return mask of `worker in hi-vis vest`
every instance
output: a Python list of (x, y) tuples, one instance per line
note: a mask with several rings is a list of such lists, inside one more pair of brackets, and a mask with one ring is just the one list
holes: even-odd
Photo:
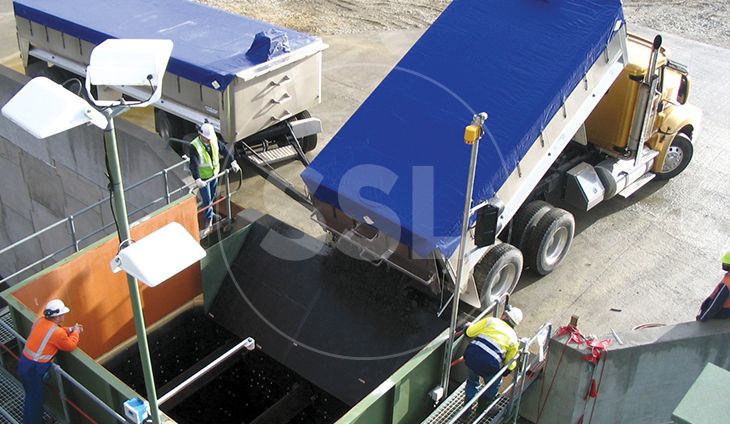
[(34, 323), (19, 361), (18, 370), (25, 392), (23, 424), (41, 424), (44, 400), (44, 383), (47, 378), (54, 357), (58, 351), (72, 351), (77, 347), (83, 327), (78, 323), (71, 327), (60, 327), (65, 317), (70, 310), (60, 299), (52, 299), (46, 306), (43, 312), (43, 317), (39, 317)]
[(199, 189), (203, 207), (208, 206), (205, 212), (205, 223), (200, 237), (204, 237), (209, 234), (214, 219), (221, 219), (213, 211), (212, 203), (216, 195), (217, 183), (215, 176), (219, 174), (221, 158), (225, 159), (224, 164), (229, 165), (234, 172), (239, 172), (240, 168), (225, 143), (218, 140), (213, 126), (209, 123), (204, 123), (198, 127), (198, 136), (191, 142), (189, 155), (190, 159), (189, 167), (196, 184)]
[(696, 318), (699, 321), (706, 321), (715, 318), (717, 319), (730, 318), (730, 250), (721, 258), (722, 267), (725, 272), (723, 279), (715, 288), (708, 298), (701, 304), (700, 311)]
[[(482, 385), (480, 378), (486, 383), (499, 373), (502, 368), (519, 355), (519, 340), (514, 329), (522, 320), (524, 313), (518, 308), (507, 304), (501, 318), (491, 317), (479, 321), (468, 326), (465, 333), (471, 340), (464, 353), (464, 361), (469, 371), (466, 384), (465, 393), (466, 402), (475, 397)], [(482, 398), (481, 406), (486, 407), (496, 395), (503, 379), (499, 377), (495, 382), (485, 393)], [(510, 373), (516, 366), (516, 362), (512, 362), (508, 369)]]

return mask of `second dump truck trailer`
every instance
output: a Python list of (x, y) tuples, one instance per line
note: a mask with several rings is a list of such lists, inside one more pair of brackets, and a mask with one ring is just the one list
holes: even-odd
[(668, 179), (678, 175), (688, 165), (702, 113), (687, 103), (690, 85), (685, 67), (669, 59), (659, 36), (653, 43), (627, 34), (621, 1), (568, 0), (559, 2), (507, 1), (454, 1), (398, 64), (302, 174), (317, 211), (316, 218), (341, 246), (357, 257), (399, 269), (438, 295), (455, 288), (457, 263), (470, 150), (460, 139), (473, 114), (488, 113), (477, 161), (468, 240), (461, 299), (476, 307), (513, 290), (525, 265), (543, 276), (558, 266), (571, 246), (575, 225), (572, 213), (552, 206), (548, 201), (568, 202), (585, 211), (616, 195), (629, 196), (653, 178)]
[[(122, 2), (90, 0), (72, 1), (17, 0), (13, 2), (20, 52), (27, 74), (34, 76), (41, 74), (61, 83), (83, 77), (92, 49), (104, 40), (112, 38), (148, 38), (173, 40), (174, 48), (163, 84), (162, 99), (155, 104), (155, 127), (164, 140), (189, 138), (199, 124), (209, 121), (227, 143), (242, 141), (257, 148), (259, 161), (270, 163), (293, 158), (315, 148), (322, 124), (307, 111), (321, 101), (321, 55), (327, 46), (317, 37), (219, 10), (190, 1), (168, 0), (155, 1), (131, 0)], [(116, 99), (123, 95), (127, 98), (144, 99), (150, 94), (137, 87), (116, 87), (117, 90), (99, 93), (99, 97)]]

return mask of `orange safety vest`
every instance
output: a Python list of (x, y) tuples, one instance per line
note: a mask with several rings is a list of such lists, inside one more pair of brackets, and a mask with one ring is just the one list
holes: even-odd
[(76, 348), (80, 338), (77, 332), (70, 333), (67, 328), (60, 327), (55, 323), (45, 318), (40, 318), (34, 323), (22, 354), (29, 360), (43, 363), (51, 361), (59, 350), (66, 351), (70, 351)]

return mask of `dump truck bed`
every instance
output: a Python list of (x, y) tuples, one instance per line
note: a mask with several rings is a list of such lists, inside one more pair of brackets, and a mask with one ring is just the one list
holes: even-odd
[(393, 373), (448, 327), (448, 322), (436, 316), (436, 305), (426, 296), (415, 292), (400, 281), (405, 278), (401, 274), (372, 266), (330, 249), (317, 240), (284, 223), (269, 216), (264, 216), (252, 224), (240, 253), (229, 265), (229, 273), (218, 288), (207, 287), (205, 293), (209, 316), (219, 324), (240, 337), (253, 337), (263, 352), (317, 386), (351, 406), (375, 389)]
[[(595, 66), (617, 62), (624, 55), (608, 49), (614, 40), (625, 36), (621, 0), (506, 1), (458, 0), (451, 4), (410, 50), (301, 175), (317, 205), (330, 205), (356, 220), (371, 225), (425, 257), (437, 249), (447, 258), (455, 251), (460, 235), (470, 150), (463, 142), (464, 128), (476, 113), (487, 112), (486, 134), (480, 143), (473, 198), (474, 205), (493, 199), (521, 164), (520, 181), (515, 182), (503, 200), (508, 204), (502, 219), (508, 220), (547, 169), (543, 159), (560, 153), (561, 147), (550, 150), (551, 143), (565, 145), (619, 73), (622, 64), (588, 77)], [(527, 165), (525, 159), (531, 148), (542, 141), (545, 151), (537, 153), (539, 165)], [(580, 89), (580, 96), (571, 102), (571, 95)], [(548, 129), (558, 117), (561, 122)]]

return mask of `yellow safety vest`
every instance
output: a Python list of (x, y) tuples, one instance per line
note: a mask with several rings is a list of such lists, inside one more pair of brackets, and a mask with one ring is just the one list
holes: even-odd
[[(475, 342), (479, 343), (479, 339), (484, 338), (500, 349), (503, 356), (503, 365), (508, 363), (519, 354), (519, 340), (514, 330), (506, 323), (503, 320), (493, 317), (480, 320), (467, 328), (466, 333), (467, 337), (472, 338), (476, 338)], [(509, 369), (512, 370), (516, 367), (516, 363), (512, 363)]]
[(198, 136), (191, 143), (195, 149), (199, 158), (198, 171), (201, 179), (206, 180), (211, 178), (220, 172), (220, 167), (219, 152), (217, 140), (210, 143), (211, 151), (212, 155), (209, 155), (202, 139)]

